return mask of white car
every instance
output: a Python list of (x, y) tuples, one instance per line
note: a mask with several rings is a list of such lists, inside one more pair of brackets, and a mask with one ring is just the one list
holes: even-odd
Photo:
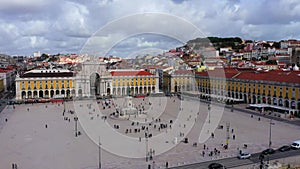
[(300, 140), (296, 140), (298, 141), (294, 141), (291, 146), (291, 148), (296, 149), (300, 149)]
[(238, 155), (239, 160), (240, 159), (248, 159), (252, 156), (251, 155), (250, 153), (246, 153), (244, 152)]

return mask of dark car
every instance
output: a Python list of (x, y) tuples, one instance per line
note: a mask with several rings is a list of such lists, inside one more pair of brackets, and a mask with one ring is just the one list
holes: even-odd
[(287, 145), (285, 145), (281, 147), (277, 150), (280, 151), (282, 152), (291, 150), (291, 147)]
[(226, 169), (226, 167), (221, 164), (217, 163), (212, 163), (207, 167), (210, 169)]
[(263, 153), (260, 154), (266, 155), (270, 154), (274, 154), (275, 152), (275, 150), (271, 148), (269, 148), (267, 149), (261, 152)]

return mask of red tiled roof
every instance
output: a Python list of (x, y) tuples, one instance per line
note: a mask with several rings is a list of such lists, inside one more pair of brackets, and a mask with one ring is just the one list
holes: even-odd
[(177, 69), (179, 70), (175, 70), (174, 73), (176, 75), (186, 74), (184, 75), (188, 74), (193, 74), (193, 71), (189, 70), (181, 69)]
[(238, 74), (240, 72), (233, 68), (229, 68), (219, 69), (217, 68), (213, 70), (209, 70), (204, 72), (197, 72), (196, 74), (200, 76), (207, 76), (216, 77), (231, 78)]
[(168, 66), (154, 65), (146, 65), (148, 66), (143, 66), (147, 69), (163, 69), (168, 68)]
[(223, 69), (219, 69), (211, 70), (204, 72), (197, 72), (196, 75), (200, 76), (221, 77), (231, 78), (238, 79), (249, 80), (262, 81), (277, 82), (296, 83), (300, 84), (300, 71), (292, 71), (272, 70), (267, 72), (261, 71), (255, 71), (251, 70), (247, 71), (239, 71), (235, 69), (231, 68), (227, 68)]
[(109, 73), (113, 76), (153, 76), (153, 74), (144, 70), (134, 71), (135, 70), (130, 71), (131, 70), (127, 71), (112, 71)]
[(281, 82), (292, 83), (296, 83), (300, 84), (300, 71), (287, 71), (275, 70), (271, 70), (273, 71), (265, 72), (242, 72), (234, 78), (239, 79), (251, 80), (264, 81)]
[(9, 69), (4, 69), (0, 68), (0, 73), (12, 72), (11, 71), (13, 70)]

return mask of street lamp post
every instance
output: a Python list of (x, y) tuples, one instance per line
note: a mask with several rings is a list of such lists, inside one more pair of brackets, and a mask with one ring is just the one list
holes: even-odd
[(148, 133), (145, 133), (146, 149), (146, 162), (148, 162)]
[[(269, 148), (271, 148), (272, 143), (271, 138), (272, 134), (271, 136), (272, 132), (272, 125), (275, 125), (275, 123), (272, 123), (272, 119), (270, 119), (270, 123), (269, 132)], [(268, 159), (267, 163), (269, 164), (269, 153), (268, 155)]]
[(101, 169), (102, 165), (101, 164), (101, 148), (100, 135), (99, 138), (99, 144), (98, 148), (99, 154), (99, 159), (98, 163), (99, 165), (99, 169)]
[(208, 104), (208, 123), (210, 123), (210, 112), (211, 108), (210, 104)]
[(77, 129), (77, 125), (78, 117), (74, 117), (75, 125), (75, 137), (79, 136), (78, 135)]
[(271, 136), (272, 132), (272, 125), (275, 125), (275, 123), (272, 123), (272, 119), (270, 119), (270, 123), (269, 134), (269, 148), (271, 148), (272, 143), (271, 138), (272, 134)]
[(64, 98), (63, 102), (64, 108), (63, 112), (67, 111), (66, 110), (66, 106), (65, 103), (66, 99)]

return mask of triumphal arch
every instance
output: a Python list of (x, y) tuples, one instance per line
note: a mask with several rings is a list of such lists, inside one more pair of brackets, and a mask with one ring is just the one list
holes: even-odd
[(89, 56), (84, 58), (84, 60), (78, 68), (78, 73), (77, 71), (75, 79), (76, 81), (76, 96), (80, 98), (91, 98), (99, 96), (100, 97), (110, 95), (110, 86), (112, 78), (106, 67), (106, 63), (99, 60), (99, 57), (93, 57)]

